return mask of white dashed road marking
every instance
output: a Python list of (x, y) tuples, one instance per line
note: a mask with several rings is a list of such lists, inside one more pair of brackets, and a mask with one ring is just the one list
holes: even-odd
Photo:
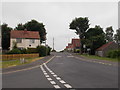
[(73, 56), (66, 56), (69, 57), (75, 57)]
[(68, 84), (64, 84), (65, 87), (67, 88), (71, 88), (73, 87)]
[(56, 84), (56, 82), (54, 81), (50, 81), (51, 84)]
[(50, 78), (47, 78), (49, 81), (53, 79)]
[(54, 85), (54, 87), (57, 88), (55, 89), (60, 88), (58, 85)]
[(57, 80), (61, 80), (61, 78), (60, 77), (56, 77)]
[[(50, 72), (51, 75), (62, 84), (64, 85), (62, 86), (65, 86), (67, 88), (72, 88), (72, 86), (67, 83), (59, 77), (57, 76), (59, 75), (57, 75), (49, 68), (48, 67), (45, 62), (44, 64), (43, 64), (46, 69)], [(59, 84), (58, 86), (56, 82), (52, 80), (52, 77), (51, 79), (49, 75), (45, 73), (45, 77), (49, 76), (48, 77), (50, 78), (46, 78), (50, 81), (51, 85), (52, 83), (55, 88), (60, 88)], [(43, 70), (45, 69), (42, 67), (40, 68)]]
[(67, 83), (65, 81), (61, 80), (59, 81), (62, 83)]
[(55, 56), (58, 57), (62, 57), (60, 56)]
[(45, 76), (48, 80), (49, 82), (50, 80), (50, 82), (53, 86), (54, 87), (57, 89), (58, 88), (60, 88), (60, 86), (55, 83), (57, 82), (53, 81), (52, 82), (52, 78), (49, 78), (51, 77), (47, 74), (42, 65), (40, 65), (40, 67), (43, 72)]

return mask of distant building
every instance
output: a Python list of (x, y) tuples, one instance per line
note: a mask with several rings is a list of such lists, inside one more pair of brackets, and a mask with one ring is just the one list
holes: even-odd
[(14, 41), (15, 42), (17, 43), (17, 47), (21, 49), (26, 48), (26, 49), (29, 48), (36, 48), (36, 46), (40, 45), (40, 36), (38, 31), (34, 31), (20, 30), (11, 30), (10, 37), (10, 49), (11, 51), (14, 45)]
[(73, 53), (76, 49), (80, 49), (80, 39), (74, 39), (76, 38), (72, 39), (71, 43), (68, 44), (68, 46), (66, 46), (66, 50), (68, 51), (72, 51)]
[(74, 49), (80, 49), (80, 39), (72, 39), (72, 44)]
[(74, 49), (72, 44), (70, 42), (67, 47), (66, 45), (66, 49), (69, 51), (73, 51), (73, 49)]
[(118, 49), (118, 45), (114, 42), (110, 42), (108, 43), (103, 45), (97, 49), (96, 50), (96, 55), (99, 56), (103, 57), (107, 56), (108, 52), (111, 50), (113, 50)]

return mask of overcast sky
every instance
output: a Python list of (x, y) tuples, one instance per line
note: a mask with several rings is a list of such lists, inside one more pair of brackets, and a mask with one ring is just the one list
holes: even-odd
[(94, 27), (96, 25), (100, 25), (105, 31), (105, 28), (109, 26), (113, 26), (113, 28), (115, 31), (118, 27), (118, 3), (116, 2), (3, 2), (2, 5), (2, 22), (7, 23), (10, 27), (14, 28), (18, 23), (23, 23), (23, 24), (32, 19), (34, 19), (38, 21), (38, 22), (42, 22), (44, 24), (47, 31), (47, 41), (48, 45), (52, 47), (53, 39), (54, 36), (55, 40), (55, 48), (56, 50), (60, 50), (64, 49), (67, 44), (70, 43), (72, 38), (78, 38), (78, 37), (74, 32), (74, 31), (69, 29), (69, 23), (76, 17), (88, 17), (90, 21), (90, 27)]

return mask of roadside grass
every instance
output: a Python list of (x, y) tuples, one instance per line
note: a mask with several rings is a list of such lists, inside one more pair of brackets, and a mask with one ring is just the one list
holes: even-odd
[(24, 59), (27, 61), (25, 63), (21, 63), (20, 60), (5, 61), (1, 62), (0, 63), (0, 67), (2, 68), (6, 68), (20, 65), (26, 64), (39, 60), (43, 58), (44, 57), (38, 57), (34, 58), (28, 58)]
[(120, 60), (117, 58), (113, 58), (101, 57), (93, 55), (88, 55), (84, 54), (80, 56), (86, 57), (92, 59), (105, 60), (115, 62), (120, 62)]

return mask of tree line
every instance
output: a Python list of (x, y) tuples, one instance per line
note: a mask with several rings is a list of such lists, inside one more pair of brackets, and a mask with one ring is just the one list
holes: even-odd
[(2, 35), (2, 49), (5, 50), (9, 50), (10, 44), (10, 31), (13, 30), (23, 30), (27, 29), (29, 31), (39, 31), (40, 37), (40, 43), (41, 43), (46, 40), (46, 33), (47, 35), (46, 31), (45, 26), (44, 24), (39, 22), (35, 20), (30, 20), (32, 21), (29, 21), (24, 24), (20, 23), (14, 28), (9, 27), (8, 24), (4, 23), (1, 25)]
[(120, 28), (116, 30), (116, 34), (114, 34), (114, 30), (113, 30), (112, 26), (107, 27), (104, 33), (103, 28), (99, 25), (95, 25), (95, 27), (91, 28), (88, 27), (90, 26), (88, 17), (81, 17), (73, 19), (69, 26), (69, 29), (75, 30), (75, 32), (78, 36), (79, 34), (80, 42), (80, 46), (81, 44), (80, 51), (81, 55), (84, 51), (84, 47), (83, 46), (85, 45), (87, 50), (88, 47), (90, 50), (90, 54), (94, 55), (95, 54), (95, 50), (104, 44), (109, 42), (114, 41), (118, 44), (120, 43)]

